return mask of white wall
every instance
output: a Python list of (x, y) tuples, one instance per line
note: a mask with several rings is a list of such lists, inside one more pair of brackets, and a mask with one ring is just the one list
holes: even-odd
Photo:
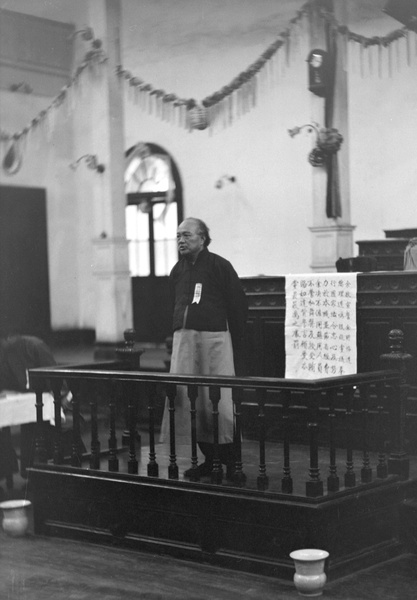
[[(306, 134), (291, 140), (286, 133), (289, 127), (309, 122), (311, 111), (305, 60), (308, 50), (306, 28), (298, 28), (293, 37), (298, 43), (288, 66), (281, 60), (277, 80), (259, 99), (258, 107), (228, 129), (210, 134), (205, 131), (188, 134), (143, 112), (130, 97), (126, 104), (126, 129), (127, 147), (140, 141), (157, 142), (174, 156), (185, 184), (185, 214), (203, 217), (211, 227), (214, 241), (211, 249), (229, 257), (242, 275), (307, 272), (311, 263), (311, 242), (308, 227), (312, 225), (312, 169), (306, 159), (311, 143)], [(410, 33), (411, 43), (410, 65), (405, 57), (406, 43), (402, 41), (382, 50), (382, 77), (378, 75), (378, 49), (374, 47), (363, 52), (363, 73), (360, 66), (360, 45), (351, 41), (347, 55), (350, 122), (350, 184), (351, 224), (355, 226), (354, 240), (384, 238), (383, 230), (417, 226), (415, 195), (417, 171), (414, 167), (416, 153), (417, 93), (415, 35)], [(169, 0), (145, 1), (135, 16), (131, 2), (124, 2), (125, 26), (124, 68), (157, 88), (199, 100), (228, 83), (260, 55), (283, 28), (277, 24), (277, 4), (268, 0), (237, 2), (175, 2), (175, 10)], [(352, 31), (369, 37), (382, 36), (401, 27), (400, 23), (383, 14), (383, 0), (349, 1), (349, 25)], [(213, 183), (224, 173), (235, 176), (238, 183), (216, 190)], [(301, 5), (294, 2), (283, 9), (287, 22)], [(387, 67), (390, 54), (393, 66), (391, 75)], [(369, 53), (374, 57), (371, 70)]]
[[(73, 217), (77, 202), (73, 195), (73, 172), (68, 168), (72, 158), (72, 116), (60, 110), (60, 114), (54, 114), (37, 127), (32, 129), (22, 147), (23, 160), (21, 169), (14, 175), (8, 175), (0, 169), (0, 185), (45, 188), (47, 201), (49, 272), (52, 327), (59, 328), (66, 323), (74, 326), (78, 318), (78, 305), (74, 300), (77, 294), (77, 282), (76, 262), (74, 258), (77, 254), (76, 222)], [(0, 121), (7, 124), (7, 131), (20, 131), (30, 120), (29, 115), (35, 116), (48, 105), (48, 99), (31, 96), (22, 96), (3, 91), (0, 95)], [(1, 144), (0, 162), (1, 161), (10, 144)]]
[[(189, 132), (146, 113), (126, 93), (125, 106), (125, 149), (140, 141), (157, 143), (170, 153), (178, 165), (184, 188), (185, 215), (200, 216), (210, 225), (213, 239), (212, 250), (230, 259), (241, 276), (308, 271), (311, 263), (312, 169), (306, 158), (313, 142), (307, 133), (290, 139), (287, 129), (310, 121), (311, 95), (307, 88), (307, 30), (297, 26), (288, 65), (282, 51), (258, 98), (257, 107), (227, 128)], [(156, 0), (123, 0), (123, 66), (155, 87), (198, 100), (220, 89), (256, 60), (278, 36), (303, 2), (294, 0)], [(387, 70), (388, 50), (384, 50), (383, 77), (378, 77), (376, 60), (371, 74), (367, 58), (361, 75), (358, 44), (350, 44), (349, 62), (351, 223), (356, 226), (355, 239), (382, 238), (384, 229), (417, 227), (416, 202), (417, 59), (413, 35), (410, 66), (404, 61), (405, 43), (400, 43), (399, 72), (394, 44), (392, 77)], [(0, 171), (0, 184), (45, 187), (47, 191), (52, 323), (54, 329), (95, 326), (94, 289), (92, 274), (92, 238), (100, 233), (99, 205), (91, 203), (107, 180), (82, 166), (74, 173), (68, 164), (85, 152), (100, 152), (91, 142), (100, 137), (90, 131), (88, 95), (75, 96), (58, 110), (48, 127), (41, 127), (28, 138), (22, 170), (11, 178)], [(349, 0), (349, 28), (367, 36), (382, 35), (400, 27), (399, 23), (381, 13), (383, 0)], [(4, 130), (13, 132), (25, 126), (51, 99), (2, 92), (0, 96), (0, 119)], [(76, 1), (66, 13), (61, 1), (53, 18), (71, 19), (78, 28), (86, 24), (86, 3)], [(44, 2), (15, 0), (13, 7), (2, 1), (1, 6), (43, 16)], [(215, 183), (224, 174), (236, 177), (236, 182), (216, 190)], [(7, 146), (1, 144), (1, 160)]]
[[(81, 168), (76, 174), (69, 166), (78, 156), (74, 144), (74, 123), (79, 124), (83, 114), (80, 108), (80, 92), (83, 88), (79, 84), (77, 92), (68, 94), (67, 99), (59, 108), (49, 110), (47, 118), (37, 126), (32, 126), (22, 145), (22, 167), (15, 175), (9, 175), (0, 168), (0, 185), (44, 188), (46, 192), (50, 293), (51, 321), (52, 329), (64, 329), (94, 327), (94, 302), (88, 302), (92, 286), (90, 253), (92, 233), (91, 224), (91, 185), (93, 172), (83, 173)], [(53, 98), (42, 95), (14, 93), (4, 90), (0, 90), (0, 121), (2, 130), (9, 134), (22, 131), (42, 111), (50, 106)], [(58, 0), (51, 11), (43, 3), (36, 1), (14, 0), (0, 3), (2, 8), (66, 22), (73, 22), (80, 29), (85, 22), (85, 5), (80, 0), (64, 5)], [(37, 88), (42, 90), (42, 80), (49, 76), (39, 70), (36, 74)], [(1, 142), (0, 147), (0, 165), (9, 147), (9, 142)], [(76, 53), (84, 54), (86, 48), (81, 41), (77, 41)], [(75, 190), (83, 175), (85, 179), (82, 185), (82, 193)], [(83, 131), (87, 131), (85, 122)]]
[[(184, 214), (202, 217), (211, 228), (213, 243), (211, 249), (229, 258), (241, 275), (274, 274), (290, 271), (306, 271), (310, 259), (308, 226), (312, 224), (310, 167), (306, 159), (311, 143), (309, 137), (291, 140), (286, 129), (309, 121), (309, 96), (306, 90), (307, 73), (305, 60), (307, 53), (305, 36), (292, 48), (290, 63), (286, 65), (284, 49), (280, 51), (271, 73), (259, 94), (257, 107), (227, 128), (201, 131), (187, 132), (147, 114), (131, 99), (126, 102), (126, 147), (141, 141), (157, 143), (164, 147), (176, 160), (184, 185)], [(178, 2), (174, 11), (168, 1), (150, 2), (145, 0), (141, 5), (140, 16), (132, 17), (132, 3), (123, 3), (126, 26), (124, 65), (132, 74), (181, 97), (201, 99), (225, 85), (256, 60), (282, 29), (276, 2), (265, 0), (258, 2)], [(224, 174), (236, 177), (236, 183), (216, 190), (215, 183)], [(282, 3), (287, 23), (301, 3)]]
[[(362, 67), (359, 46), (351, 44), (349, 55), (349, 101), (351, 148), (351, 188), (352, 222), (356, 225), (355, 240), (380, 239), (384, 237), (383, 230), (390, 229), (417, 228), (417, 170), (416, 166), (417, 150), (417, 34), (409, 33), (410, 46), (409, 65), (407, 57), (407, 42), (405, 38), (393, 44), (390, 49), (382, 49), (381, 73), (379, 69), (378, 47), (373, 47), (363, 52)], [(354, 22), (355, 31), (368, 37), (385, 35), (402, 26), (397, 21), (380, 13), (380, 17), (371, 21)]]

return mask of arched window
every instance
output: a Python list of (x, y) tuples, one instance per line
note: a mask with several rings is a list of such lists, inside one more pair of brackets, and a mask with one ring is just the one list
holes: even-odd
[(176, 239), (177, 226), (182, 217), (181, 185), (177, 169), (170, 156), (161, 148), (153, 144), (138, 143), (127, 154), (127, 163), (125, 171), (125, 192), (127, 197), (126, 218), (126, 232), (129, 243), (129, 262), (132, 277), (167, 276), (178, 258)]

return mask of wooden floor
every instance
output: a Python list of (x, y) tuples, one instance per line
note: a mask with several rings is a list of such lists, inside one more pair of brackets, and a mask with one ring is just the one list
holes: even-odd
[[(291, 600), (299, 597), (292, 583), (271, 578), (234, 572), (202, 564), (196, 564), (167, 557), (140, 553), (114, 547), (106, 547), (72, 541), (30, 536), (23, 538), (11, 538), (0, 532), (0, 600), (244, 600)], [(408, 555), (388, 562), (382, 567), (373, 568), (333, 583), (329, 581), (326, 585), (323, 596), (329, 600), (415, 600), (417, 596), (417, 555)]]

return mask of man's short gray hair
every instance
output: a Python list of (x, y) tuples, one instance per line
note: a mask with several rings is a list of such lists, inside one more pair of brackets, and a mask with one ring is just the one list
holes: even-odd
[(192, 217), (189, 217), (184, 220), (187, 220), (193, 221), (197, 224), (199, 231), (199, 233), (205, 238), (204, 245), (206, 248), (211, 242), (212, 241), (210, 236), (209, 229), (205, 222), (200, 219)]

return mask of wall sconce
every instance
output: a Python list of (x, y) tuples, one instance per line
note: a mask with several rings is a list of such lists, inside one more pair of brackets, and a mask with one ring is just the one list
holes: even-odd
[(69, 165), (71, 169), (75, 171), (78, 167), (81, 161), (84, 159), (86, 163), (88, 168), (95, 170), (100, 174), (104, 172), (105, 168), (104, 164), (98, 162), (97, 155), (85, 154), (78, 159), (74, 162)]
[(221, 188), (228, 183), (235, 183), (236, 181), (236, 177), (234, 176), (223, 175), (222, 177), (217, 180), (215, 184), (215, 188), (219, 189)]

